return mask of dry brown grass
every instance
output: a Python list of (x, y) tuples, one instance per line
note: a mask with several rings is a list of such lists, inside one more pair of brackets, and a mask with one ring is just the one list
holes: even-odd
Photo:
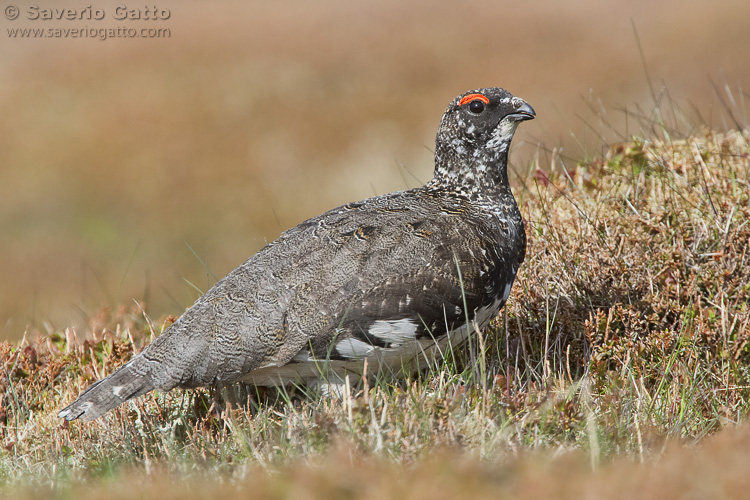
[[(62, 496), (89, 496), (186, 498), (251, 491), (257, 498), (391, 498), (395, 496), (448, 498), (463, 493), (478, 497), (567, 498), (586, 496), (610, 498), (731, 497), (746, 491), (748, 479), (743, 470), (750, 444), (747, 428), (733, 429), (750, 410), (750, 265), (750, 160), (749, 133), (703, 131), (684, 140), (648, 139), (614, 145), (607, 157), (572, 166), (558, 159), (545, 171), (532, 169), (525, 185), (515, 187), (527, 224), (529, 251), (511, 300), (492, 331), (460, 356), (412, 380), (396, 383), (384, 379), (346, 399), (308, 399), (302, 391), (253, 393), (247, 406), (245, 391), (225, 392), (233, 404), (219, 413), (211, 409), (212, 396), (204, 391), (149, 395), (91, 424), (61, 424), (54, 412), (94, 380), (110, 372), (163, 325), (150, 326), (136, 306), (101, 311), (79, 337), (71, 330), (2, 346), (3, 375), (0, 417), (2, 485), (7, 491), (32, 498), (40, 492), (18, 493), (24, 484), (51, 488)], [(701, 441), (694, 451), (683, 446)]]
[[(531, 453), (509, 463), (490, 463), (440, 452), (418, 463), (404, 466), (366, 454), (353, 454), (346, 447), (339, 447), (325, 457), (283, 465), (271, 474), (257, 466), (248, 466), (239, 477), (226, 477), (220, 480), (210, 471), (198, 468), (189, 479), (156, 466), (145, 477), (142, 469), (129, 470), (115, 480), (74, 486), (62, 498), (101, 499), (159, 498), (164, 500), (202, 498), (313, 499), (382, 499), (405, 498), (417, 500), (466, 498), (489, 499), (554, 499), (559, 500), (587, 498), (625, 499), (640, 498), (647, 500), (708, 498), (712, 499), (743, 498), (750, 485), (746, 468), (750, 453), (750, 430), (746, 427), (724, 431), (694, 447), (669, 444), (660, 455), (641, 464), (621, 458), (594, 470), (582, 453), (573, 453), (556, 457)], [(17, 500), (50, 498), (50, 490), (19, 492)]]

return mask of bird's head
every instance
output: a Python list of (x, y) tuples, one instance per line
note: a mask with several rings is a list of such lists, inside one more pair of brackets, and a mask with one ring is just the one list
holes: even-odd
[(470, 91), (454, 99), (448, 107), (443, 117), (438, 133), (438, 141), (445, 145), (458, 149), (463, 148), (467, 153), (479, 149), (488, 152), (506, 152), (517, 126), (522, 121), (533, 119), (535, 115), (533, 108), (522, 99), (501, 88), (484, 88)]
[(455, 98), (449, 105), (444, 114), (437, 134), (436, 145), (436, 179), (452, 183), (465, 184), (475, 182), (482, 184), (490, 182), (507, 182), (507, 153), (516, 128), (521, 121), (533, 119), (535, 115), (533, 108), (522, 99), (501, 88), (483, 88), (467, 92)]

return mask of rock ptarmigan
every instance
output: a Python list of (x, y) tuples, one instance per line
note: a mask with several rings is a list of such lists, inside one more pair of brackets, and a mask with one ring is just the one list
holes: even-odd
[(59, 414), (59, 418), (92, 420), (128, 400), (156, 389), (163, 391), (243, 382), (256, 385), (278, 385), (296, 382), (312, 384), (340, 383), (348, 373), (360, 375), (366, 358), (369, 372), (415, 370), (426, 360), (438, 358), (448, 345), (464, 341), (471, 330), (465, 322), (483, 327), (502, 309), (525, 255), (526, 241), (522, 218), (508, 183), (507, 160), (509, 147), (518, 123), (536, 115), (525, 101), (500, 88), (482, 88), (465, 93), (451, 101), (441, 121), (436, 138), (434, 178), (424, 186), (343, 205), (291, 228), (218, 282), (150, 345), (111, 375), (93, 384)]

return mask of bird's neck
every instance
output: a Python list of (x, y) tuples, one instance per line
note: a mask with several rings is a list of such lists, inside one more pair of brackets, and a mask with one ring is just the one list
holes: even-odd
[(435, 152), (435, 167), (433, 179), (425, 186), (429, 191), (455, 192), (470, 199), (497, 199), (507, 195), (511, 195), (507, 170), (507, 147), (490, 150), (471, 148), (457, 142), (438, 146)]

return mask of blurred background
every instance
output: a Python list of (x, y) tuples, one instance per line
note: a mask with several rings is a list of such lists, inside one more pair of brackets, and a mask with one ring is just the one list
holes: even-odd
[[(530, 102), (539, 118), (520, 127), (511, 155), (513, 182), (521, 186), (537, 166), (544, 169), (553, 161), (569, 164), (605, 151), (608, 144), (639, 133), (639, 116), (653, 123), (654, 101), (686, 118), (683, 134), (704, 125), (722, 129), (735, 126), (722, 101), (746, 124), (750, 66), (750, 2), (690, 0), (608, 2), (589, 0), (516, 2), (415, 0), (366, 2), (347, 0), (160, 1), (156, 7), (169, 10), (169, 19), (114, 20), (115, 2), (38, 2), (40, 9), (95, 7), (106, 11), (105, 20), (29, 20), (28, 3), (4, 3), (0, 24), (0, 338), (19, 338), (26, 329), (43, 331), (87, 324), (102, 307), (141, 302), (152, 318), (182, 313), (203, 291), (285, 229), (341, 203), (419, 185), (431, 177), (434, 134), (447, 102), (460, 93), (480, 86), (502, 86)], [(120, 28), (169, 29), (158, 38), (22, 38), (14, 29)], [(7, 19), (11, 4), (20, 8), (18, 19)], [(144, 14), (143, 4), (126, 5)]]

